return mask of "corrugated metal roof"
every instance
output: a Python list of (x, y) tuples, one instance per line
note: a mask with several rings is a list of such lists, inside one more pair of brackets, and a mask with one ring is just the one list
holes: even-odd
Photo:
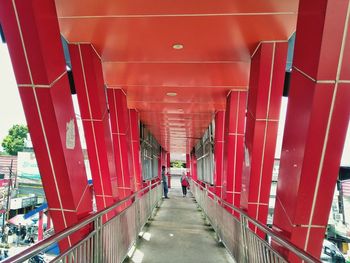
[(17, 156), (0, 156), (0, 174), (5, 174), (5, 177), (6, 179), (9, 175), (10, 170), (11, 166), (11, 161), (12, 163), (12, 171), (13, 173), (17, 173)]
[(347, 197), (350, 197), (350, 180), (344, 180), (343, 182), (342, 180), (342, 185), (343, 195)]

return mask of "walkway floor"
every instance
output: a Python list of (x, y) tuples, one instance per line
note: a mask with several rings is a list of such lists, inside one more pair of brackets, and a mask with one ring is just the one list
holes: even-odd
[(164, 200), (154, 219), (143, 229), (143, 234), (139, 243), (131, 259), (129, 259), (125, 262), (146, 263), (164, 263), (170, 262), (182, 263), (191, 262), (229, 263), (234, 262), (229, 254), (224, 247), (220, 246), (215, 239), (215, 233), (210, 226), (205, 225), (204, 220), (198, 210), (193, 198), (190, 193), (185, 199), (182, 196), (179, 177), (172, 178), (172, 187), (169, 192), (170, 199), (164, 199)]

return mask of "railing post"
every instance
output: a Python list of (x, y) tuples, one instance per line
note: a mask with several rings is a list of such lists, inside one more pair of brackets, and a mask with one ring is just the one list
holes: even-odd
[(243, 252), (244, 258), (244, 262), (249, 262), (248, 249), (248, 240), (247, 236), (248, 222), (245, 216), (241, 214), (240, 216), (241, 228), (242, 236)]
[(95, 236), (94, 249), (94, 263), (96, 263), (103, 262), (103, 258), (102, 243), (103, 239), (102, 234), (102, 215), (94, 220), (94, 228), (96, 232)]
[(138, 195), (136, 195), (134, 200), (135, 210), (135, 223), (136, 235), (135, 239), (136, 241), (138, 236), (140, 229), (141, 231), (140, 212), (140, 207), (139, 209), (140, 205)]
[(148, 215), (149, 213), (149, 218), (151, 218), (152, 214), (152, 208), (151, 191), (152, 191), (151, 184), (149, 186), (148, 194), (149, 204), (149, 208)]
[(160, 201), (162, 197), (161, 190), (161, 189), (160, 185), (157, 185), (157, 208), (161, 207), (160, 206)]
[(215, 218), (216, 232), (217, 238), (219, 243), (222, 242), (221, 235), (222, 231), (221, 227), (223, 226), (219, 225), (220, 220), (218, 219), (219, 215), (218, 208), (218, 198), (215, 194), (214, 197), (215, 213), (216, 217)]

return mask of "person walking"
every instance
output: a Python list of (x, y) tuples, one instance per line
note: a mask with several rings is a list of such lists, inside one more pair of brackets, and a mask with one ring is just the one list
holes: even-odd
[(164, 198), (169, 199), (168, 194), (168, 190), (167, 177), (165, 173), (165, 166), (162, 166), (162, 180), (163, 186)]
[(7, 243), (8, 242), (8, 238), (10, 230), (10, 228), (9, 228), (8, 224), (6, 224), (4, 230), (4, 238), (3, 236), (4, 241), (2, 242)]
[(185, 173), (184, 171), (180, 179), (182, 188), (183, 197), (186, 197), (187, 193), (187, 188), (188, 190), (190, 183), (189, 185), (189, 181), (187, 175)]

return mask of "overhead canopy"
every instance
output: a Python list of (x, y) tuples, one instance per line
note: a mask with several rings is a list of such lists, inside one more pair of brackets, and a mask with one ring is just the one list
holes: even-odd
[(92, 43), (103, 62), (104, 77), (108, 88), (123, 89), (127, 94), (129, 108), (136, 108), (140, 113), (141, 119), (150, 129), (165, 149), (172, 152), (188, 152), (202, 135), (213, 117), (214, 111), (225, 109), (225, 99), (230, 90), (247, 89), (251, 56), (261, 41), (288, 40), (295, 30), (298, 4), (298, 0), (179, 0), (175, 1), (161, 0), (135, 0), (131, 1), (109, 0), (98, 1), (94, 0), (56, 0), (57, 11), (62, 35), (70, 42)]

